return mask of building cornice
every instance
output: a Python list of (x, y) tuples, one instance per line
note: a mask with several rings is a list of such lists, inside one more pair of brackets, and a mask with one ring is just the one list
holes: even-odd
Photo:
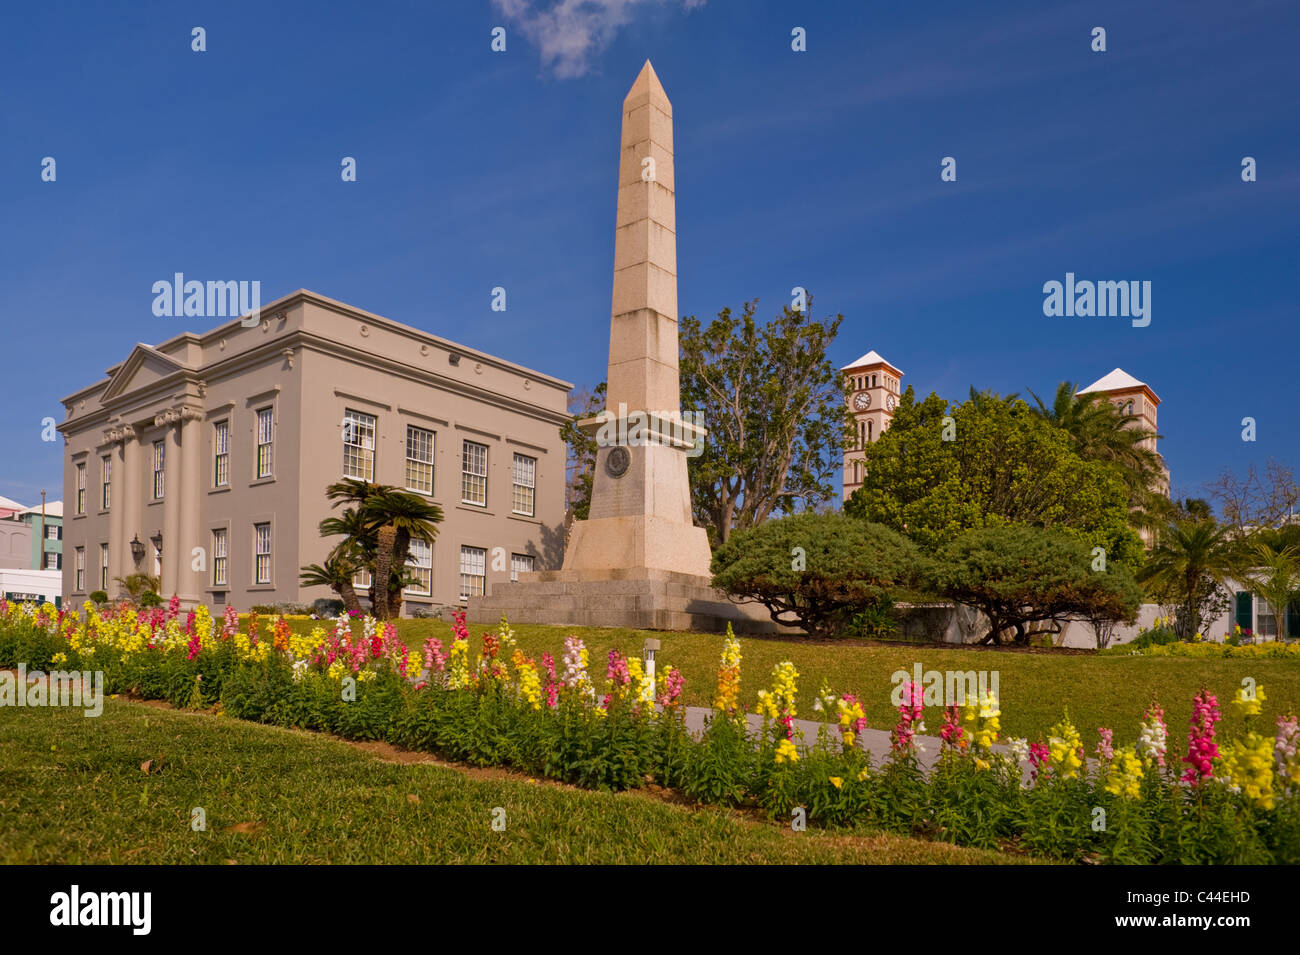
[[(305, 289), (299, 289), (261, 307), (263, 318), (304, 303), (309, 303), (365, 322), (409, 338), (416, 342), (433, 345), (485, 364), (567, 392), (574, 387), (572, 383), (508, 361), (379, 315)], [(157, 351), (165, 353), (168, 348), (185, 343), (197, 342), (204, 346), (227, 335), (241, 326), (241, 318), (236, 318), (201, 333), (184, 332), (152, 347)]]

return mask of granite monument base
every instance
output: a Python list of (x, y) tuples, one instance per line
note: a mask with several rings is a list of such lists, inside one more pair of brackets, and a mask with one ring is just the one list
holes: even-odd
[(522, 623), (660, 630), (723, 632), (730, 622), (735, 633), (800, 633), (774, 623), (765, 607), (756, 603), (735, 604), (722, 592), (713, 588), (709, 577), (645, 567), (598, 570), (568, 570), (521, 573), (518, 581), (492, 585), (489, 595), (469, 598), (468, 619), (473, 624), (494, 624), (504, 615), (513, 623)]

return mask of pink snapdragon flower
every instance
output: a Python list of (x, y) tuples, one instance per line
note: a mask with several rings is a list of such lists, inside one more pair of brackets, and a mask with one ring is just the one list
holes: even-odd
[(899, 707), (899, 722), (891, 732), (891, 748), (898, 753), (911, 753), (915, 746), (914, 738), (917, 728), (923, 727), (922, 687), (910, 681), (903, 686), (902, 702)]
[(1203, 687), (1194, 698), (1188, 741), (1188, 754), (1182, 760), (1190, 765), (1181, 777), (1183, 781), (1199, 784), (1213, 776), (1213, 760), (1220, 756), (1216, 742), (1214, 724), (1222, 719), (1216, 696)]
[(425, 641), (424, 650), (424, 667), (432, 673), (445, 671), (446, 657), (440, 640), (431, 636)]
[(541, 659), (547, 678), (545, 688), (545, 697), (547, 708), (553, 708), (558, 705), (559, 684), (556, 679), (556, 671), (554, 657), (548, 652), (542, 652)]
[(1108, 763), (1114, 758), (1113, 739), (1113, 730), (1109, 728), (1099, 727), (1098, 731), (1100, 739), (1096, 751), (1097, 758), (1104, 763)]

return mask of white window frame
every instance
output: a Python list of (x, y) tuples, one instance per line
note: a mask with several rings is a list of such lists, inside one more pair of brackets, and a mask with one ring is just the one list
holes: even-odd
[(109, 557), (109, 545), (106, 543), (100, 543), (100, 584), (99, 589), (107, 591), (108, 587)]
[(514, 514), (531, 517), (535, 516), (535, 499), (537, 458), (516, 452), (513, 456), (512, 471), (512, 510)]
[[(434, 490), (434, 466), (436, 442), (436, 433), (431, 430), (408, 424), (406, 431), (405, 470), (405, 488), (431, 497)], [(427, 468), (427, 483), (421, 480), (424, 476)]]
[(227, 528), (212, 528), (212, 586), (217, 587), (228, 587), (229, 573), (229, 533)]
[(228, 487), (230, 483), (229, 460), (229, 450), (230, 422), (228, 418), (214, 422), (213, 429), (213, 446), (214, 450), (213, 467), (213, 488)]
[[(376, 466), (376, 456), (377, 416), (350, 409), (345, 409), (342, 430), (342, 439), (344, 451), (343, 462), (343, 476), (370, 482), (374, 481)], [(355, 459), (350, 463), (369, 466), (360, 468), (361, 473), (355, 473), (350, 468), (349, 454)], [(354, 436), (359, 440), (349, 440)]]
[(407, 568), (409, 575), (417, 578), (421, 581), (421, 586), (407, 587), (405, 593), (421, 596), (432, 596), (433, 544), (413, 538), (410, 542), (410, 549), (408, 553)]
[(165, 472), (166, 458), (165, 449), (166, 445), (165, 438), (153, 441), (153, 467), (152, 471), (153, 479), (152, 489), (153, 493), (153, 500), (162, 500), (165, 496)]
[(512, 553), (511, 558), (511, 582), (517, 582), (520, 572), (533, 572), (535, 569), (535, 559), (534, 555)]
[(106, 511), (110, 509), (111, 505), (112, 471), (112, 455), (103, 455), (101, 459), (101, 509)]
[(273, 406), (261, 408), (256, 411), (256, 440), (255, 463), (255, 479), (268, 478), (273, 476), (274, 411)]
[(84, 462), (76, 464), (76, 513), (80, 515), (85, 513), (86, 471), (86, 464)]
[(462, 476), (461, 499), (462, 503), (486, 508), (487, 498), (488, 450), (487, 445), (465, 439), (462, 446)]
[(272, 584), (272, 526), (270, 522), (255, 522), (253, 526), (253, 550), (254, 554), (253, 583), (257, 586), (268, 585)]
[(486, 586), (486, 569), (487, 549), (462, 544), (460, 555), (460, 573), (459, 594), (460, 600), (465, 601), (471, 596), (481, 596), (485, 594)]
[(77, 547), (75, 550), (74, 567), (75, 575), (75, 583), (74, 592), (79, 593), (84, 592), (85, 560), (85, 551), (84, 547)]

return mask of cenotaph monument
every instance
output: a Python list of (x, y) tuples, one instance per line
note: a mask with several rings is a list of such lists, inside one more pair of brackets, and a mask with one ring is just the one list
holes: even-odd
[(495, 622), (503, 612), (513, 621), (648, 629), (719, 630), (729, 622), (742, 633), (777, 629), (766, 609), (757, 604), (737, 605), (711, 586), (710, 547), (706, 530), (693, 524), (687, 469), (687, 453), (708, 436), (703, 426), (681, 413), (678, 359), (676, 228), (672, 106), (651, 64), (647, 60), (623, 102), (606, 410), (578, 425), (595, 436), (598, 444), (589, 519), (572, 524), (562, 569), (520, 574), (518, 582), (493, 585), (488, 595), (470, 599), (469, 616), (474, 623)]

